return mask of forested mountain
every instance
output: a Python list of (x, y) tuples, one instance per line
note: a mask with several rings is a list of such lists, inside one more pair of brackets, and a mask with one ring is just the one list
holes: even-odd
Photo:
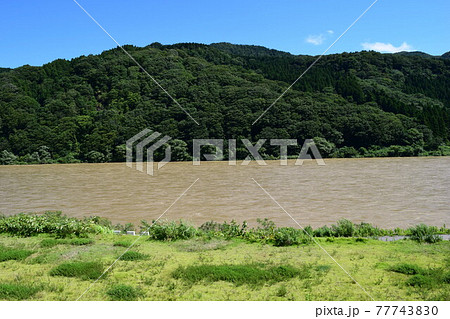
[[(234, 45), (226, 43), (207, 45), (190, 43), (170, 45), (152, 44), (143, 48), (131, 46), (124, 47), (201, 125), (196, 124), (119, 48), (106, 51), (99, 55), (82, 56), (69, 61), (60, 59), (39, 67), (25, 66), (14, 69), (0, 69), (0, 163), (96, 162), (124, 160), (125, 141), (146, 127), (170, 136), (175, 159), (187, 159), (194, 138), (250, 139), (254, 141), (260, 138), (294, 138), (300, 140), (314, 137), (324, 156), (348, 157), (363, 156), (391, 156), (438, 155), (449, 154), (450, 120), (450, 59), (413, 54), (382, 54), (374, 52), (361, 52), (326, 55), (252, 127), (253, 121), (317, 58), (312, 56), (298, 56), (257, 46)], [(261, 151), (268, 158), (277, 157), (278, 149), (267, 144)], [(243, 146), (238, 144), (238, 158), (247, 155)], [(297, 155), (299, 150), (293, 147), (290, 152)]]
[(433, 57), (433, 56), (424, 52), (420, 51), (400, 51), (402, 52), (394, 53), (395, 54), (399, 55), (412, 56), (416, 56), (429, 57)]
[(266, 48), (262, 46), (250, 45), (239, 45), (228, 43), (223, 42), (219, 43), (214, 43), (209, 46), (213, 47), (225, 52), (229, 53), (233, 55), (239, 55), (249, 57), (260, 57), (267, 56), (276, 57), (293, 56), (289, 53), (285, 52)]

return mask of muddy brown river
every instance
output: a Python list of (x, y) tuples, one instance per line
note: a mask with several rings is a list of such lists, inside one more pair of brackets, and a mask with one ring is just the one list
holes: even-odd
[(280, 166), (280, 161), (266, 161), (267, 166), (260, 166), (253, 162), (248, 166), (229, 166), (227, 162), (203, 162), (198, 166), (193, 166), (192, 162), (170, 163), (157, 172), (156, 176), (150, 176), (127, 166), (123, 163), (101, 164), (71, 164), (16, 166), (0, 166), (0, 212), (7, 215), (22, 212), (41, 212), (49, 210), (59, 210), (68, 215), (78, 217), (96, 215), (107, 217), (114, 222), (139, 224), (142, 219), (149, 221), (158, 217), (198, 178), (197, 182), (166, 212), (163, 219), (185, 219), (197, 225), (209, 220), (221, 221), (246, 220), (254, 224), (257, 218), (271, 218), (277, 225), (296, 226), (290, 217), (252, 180), (254, 179), (302, 225), (320, 226), (336, 222), (339, 218), (346, 218), (356, 222), (366, 221), (385, 228), (406, 227), (419, 223), (423, 223), (439, 226), (450, 223), (450, 157), (431, 157), (425, 158), (328, 159), (325, 166), (319, 166), (314, 162), (307, 162), (300, 166), (295, 166), (293, 161), (289, 161), (287, 166)]

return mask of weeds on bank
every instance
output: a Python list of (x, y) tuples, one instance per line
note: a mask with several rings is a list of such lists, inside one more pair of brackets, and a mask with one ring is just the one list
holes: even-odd
[(148, 259), (149, 256), (148, 255), (133, 251), (127, 251), (127, 252), (123, 254), (120, 258), (120, 260), (127, 261), (132, 261), (143, 260)]
[(60, 238), (71, 236), (75, 236), (82, 237), (88, 234), (112, 233), (110, 222), (106, 219), (97, 216), (81, 219), (65, 217), (61, 212), (47, 212), (41, 215), (33, 214), (19, 214), (0, 218), (0, 233), (6, 233), (17, 236), (26, 237), (44, 233), (49, 234), (53, 234)]
[(427, 243), (434, 243), (438, 242), (442, 240), (440, 236), (438, 235), (438, 231), (437, 227), (432, 226), (428, 226), (424, 224), (420, 224), (418, 225), (409, 229), (410, 237), (412, 239), (420, 243), (424, 242)]
[(423, 273), (424, 271), (422, 268), (414, 264), (403, 263), (392, 266), (390, 269), (391, 271), (408, 275), (413, 275)]
[[(250, 229), (245, 221), (241, 225), (235, 221), (219, 223), (212, 221), (207, 222), (197, 228), (184, 221), (154, 221), (150, 223), (142, 221), (141, 230), (148, 231), (149, 240), (164, 241), (186, 240), (195, 238), (228, 240), (235, 239), (241, 239), (251, 242), (256, 242), (278, 246), (287, 246), (308, 244), (312, 242), (312, 237), (323, 237), (327, 238), (344, 237), (354, 237), (361, 238), (400, 235), (405, 235), (420, 243), (435, 243), (441, 240), (439, 234), (450, 234), (450, 230), (444, 226), (440, 228), (421, 224), (407, 229), (398, 229), (392, 230), (382, 229), (367, 223), (356, 224), (346, 219), (339, 220), (335, 225), (325, 226), (315, 229), (309, 226), (302, 229), (287, 227), (278, 227), (268, 219), (257, 219), (258, 226)], [(48, 212), (42, 215), (30, 214), (20, 214), (7, 217), (0, 217), (0, 233), (26, 237), (45, 233), (57, 237), (52, 239), (46, 239), (41, 242), (41, 247), (48, 248), (61, 244), (84, 245), (93, 244), (92, 239), (86, 238), (93, 234), (110, 234), (115, 229), (124, 232), (135, 227), (131, 224), (113, 226), (106, 218), (92, 217), (81, 219), (71, 218), (64, 216), (59, 212)], [(115, 243), (116, 246), (128, 247), (131, 243), (120, 241)], [(78, 237), (68, 241), (62, 238)]]
[(389, 270), (391, 271), (404, 274), (409, 276), (405, 283), (408, 286), (419, 288), (431, 288), (443, 285), (450, 284), (450, 270), (447, 268), (433, 268), (425, 269), (418, 266), (414, 264), (401, 263), (393, 266)]
[(11, 283), (0, 283), (0, 300), (23, 300), (28, 299), (42, 289), (33, 286)]
[(125, 247), (127, 248), (131, 246), (132, 244), (132, 242), (130, 241), (118, 241), (114, 242), (113, 246), (121, 247)]
[(71, 262), (69, 263), (64, 263), (54, 268), (50, 272), (50, 276), (56, 276), (75, 277), (80, 278), (84, 280), (91, 279), (96, 279), (102, 275), (104, 268), (102, 264), (98, 262)]
[(119, 284), (121, 285), (116, 285), (112, 287), (106, 292), (110, 299), (114, 301), (132, 301), (137, 300), (142, 293), (137, 289), (127, 285)]
[(173, 272), (172, 275), (175, 279), (180, 279), (192, 283), (196, 283), (204, 280), (213, 282), (216, 281), (224, 281), (231, 282), (238, 286), (243, 284), (256, 285), (260, 285), (266, 283), (272, 283), (284, 281), (296, 277), (301, 279), (305, 279), (311, 276), (311, 266), (304, 266), (301, 268), (296, 268), (288, 265), (271, 267), (266, 267), (263, 265), (191, 265), (193, 266), (180, 267)]
[(287, 227), (276, 227), (273, 221), (266, 219), (257, 219), (258, 225), (256, 228), (249, 228), (245, 220), (241, 225), (235, 221), (221, 223), (210, 221), (203, 224), (197, 229), (183, 221), (175, 222), (154, 222), (150, 225), (144, 221), (141, 228), (149, 231), (149, 239), (154, 240), (167, 241), (184, 240), (194, 238), (203, 238), (207, 240), (216, 239), (223, 239), (228, 240), (236, 238), (244, 239), (249, 242), (257, 242), (279, 246), (303, 245), (312, 243), (314, 237), (324, 237), (328, 238), (343, 237), (357, 237), (357, 242), (366, 242), (366, 237), (375, 237), (391, 235), (405, 235), (419, 242), (434, 243), (442, 240), (437, 233), (445, 233), (450, 231), (444, 227), (440, 229), (432, 226), (420, 225), (404, 230), (400, 229), (390, 230), (384, 230), (367, 223), (355, 224), (348, 220), (344, 219), (340, 220), (334, 225), (330, 227), (326, 226), (321, 227), (314, 230), (311, 226), (307, 226), (302, 229)]
[(43, 248), (51, 248), (61, 244), (63, 244), (64, 243), (60, 240), (55, 239), (53, 238), (48, 238), (50, 239), (45, 239), (40, 242), (40, 247)]
[(54, 247), (58, 245), (68, 244), (78, 246), (85, 245), (89, 245), (94, 243), (94, 240), (89, 238), (76, 238), (68, 240), (66, 239), (61, 239), (47, 238), (49, 239), (45, 239), (40, 242), (40, 246), (43, 248), (50, 248)]
[(214, 238), (209, 239), (205, 238), (193, 238), (193, 239), (182, 241), (175, 246), (181, 251), (192, 252), (198, 252), (205, 251), (222, 249), (229, 245), (231, 241), (227, 240)]
[(0, 262), (2, 262), (12, 260), (22, 260), (26, 258), (31, 255), (34, 251), (27, 250), (10, 248), (6, 247), (0, 245)]
[(192, 226), (181, 220), (182, 221), (177, 222), (173, 221), (153, 222), (152, 224), (148, 224), (146, 221), (142, 221), (141, 229), (149, 231), (149, 237), (151, 240), (168, 241), (181, 240), (188, 239), (192, 238), (197, 235), (197, 230)]

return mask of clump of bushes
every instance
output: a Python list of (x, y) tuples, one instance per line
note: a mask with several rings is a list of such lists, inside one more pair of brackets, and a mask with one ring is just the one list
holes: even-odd
[(437, 233), (439, 232), (438, 231), (437, 227), (432, 226), (428, 226), (424, 224), (420, 224), (410, 228), (408, 230), (410, 234), (410, 238), (420, 243), (424, 242), (427, 243), (435, 243), (441, 241), (442, 239)]
[(181, 240), (185, 239), (189, 239), (197, 235), (197, 229), (194, 227), (181, 220), (178, 222), (172, 221), (154, 222), (150, 225), (144, 221), (142, 221), (142, 229), (149, 231), (149, 236), (151, 240), (168, 241)]
[(244, 221), (242, 225), (233, 220), (229, 223), (225, 222), (223, 223), (219, 223), (212, 221), (207, 222), (203, 224), (198, 229), (204, 233), (202, 234), (212, 237), (223, 237), (227, 239), (235, 238), (244, 236), (246, 232), (247, 228), (247, 222)]
[(110, 299), (114, 301), (130, 301), (137, 300), (141, 293), (139, 290), (131, 286), (120, 284), (122, 285), (116, 285), (112, 287), (106, 292)]
[(0, 246), (0, 262), (12, 260), (22, 260), (26, 258), (32, 254), (34, 252), (27, 250), (10, 248), (6, 247)]
[(418, 266), (413, 264), (403, 263), (392, 266), (390, 269), (391, 271), (408, 275), (414, 275), (424, 273), (424, 270)]
[(323, 226), (319, 228), (318, 228), (313, 231), (313, 235), (316, 237), (335, 237), (332, 229), (327, 226)]
[(310, 237), (306, 234), (304, 230), (296, 229), (294, 228), (284, 227), (282, 228), (278, 228), (274, 234), (273, 243), (276, 246), (289, 246), (294, 245), (307, 244), (312, 241)]
[(175, 279), (182, 279), (191, 283), (196, 283), (203, 280), (210, 281), (224, 281), (231, 282), (238, 286), (244, 284), (257, 285), (267, 283), (272, 283), (284, 281), (296, 277), (303, 279), (311, 277), (310, 266), (305, 266), (301, 268), (297, 268), (287, 265), (268, 267), (263, 266), (265, 265), (251, 265), (195, 265), (184, 267), (180, 267), (173, 272), (172, 275)]
[(433, 278), (419, 274), (416, 274), (412, 276), (406, 281), (406, 285), (414, 287), (420, 287), (422, 288), (427, 287), (431, 287), (433, 284)]
[(143, 260), (148, 258), (148, 255), (144, 254), (134, 251), (127, 251), (122, 255), (120, 259), (126, 261), (130, 261)]
[(104, 270), (104, 268), (102, 264), (98, 262), (71, 262), (69, 263), (64, 263), (54, 268), (50, 272), (50, 276), (56, 276), (75, 277), (80, 278), (84, 280), (91, 279), (95, 279), (99, 278), (102, 274)]
[(388, 235), (394, 235), (395, 232), (390, 230), (383, 230), (368, 223), (364, 223), (356, 224), (346, 219), (342, 219), (337, 222), (337, 224), (330, 227), (326, 226), (321, 227), (313, 231), (315, 237), (374, 237)]
[[(240, 224), (235, 221), (220, 223), (209, 221), (196, 228), (181, 220), (177, 222), (173, 221), (154, 221), (150, 223), (142, 221), (141, 230), (148, 231), (150, 240), (168, 241), (183, 240), (194, 238), (210, 239), (215, 238), (230, 240), (231, 239), (242, 239), (247, 241), (271, 244), (278, 246), (285, 246), (307, 244), (311, 242), (311, 236), (328, 238), (339, 237), (357, 237), (361, 238), (398, 235), (406, 235), (419, 242), (434, 243), (442, 240), (438, 234), (445, 233), (450, 233), (450, 229), (444, 226), (440, 228), (421, 224), (406, 230), (398, 228), (394, 230), (381, 229), (368, 223), (356, 224), (346, 219), (341, 219), (334, 225), (321, 227), (313, 230), (309, 225), (303, 229), (288, 227), (278, 227), (268, 219), (257, 219), (258, 227), (249, 229), (247, 222)], [(81, 219), (71, 218), (64, 216), (59, 212), (48, 212), (42, 215), (30, 214), (20, 214), (8, 217), (0, 216), (0, 233), (6, 233), (19, 236), (31, 236), (44, 233), (53, 235), (54, 239), (46, 239), (41, 242), (41, 247), (51, 247), (61, 244), (86, 245), (93, 243), (92, 239), (86, 238), (91, 234), (112, 233), (111, 222), (104, 218), (92, 217)], [(135, 228), (131, 223), (124, 226), (114, 226), (114, 229), (124, 232)], [(118, 246), (128, 247), (132, 244), (124, 241), (118, 241), (113, 245)], [(63, 241), (62, 239), (75, 236), (79, 237), (70, 241)]]
[(0, 300), (23, 300), (28, 299), (38, 292), (41, 289), (38, 287), (18, 284), (12, 283), (0, 283)]
[(337, 222), (337, 225), (332, 225), (332, 230), (336, 237), (352, 237), (355, 233), (355, 229), (354, 224), (350, 221), (346, 219), (342, 219)]
[(308, 226), (304, 230), (288, 227), (277, 228), (274, 223), (274, 222), (267, 219), (262, 220), (258, 219), (258, 227), (250, 229), (245, 221), (240, 225), (234, 220), (230, 223), (205, 222), (199, 229), (202, 235), (208, 238), (215, 237), (225, 237), (226, 239), (237, 238), (241, 238), (251, 242), (259, 242), (272, 244), (276, 246), (287, 246), (305, 244), (311, 242), (311, 238), (304, 232), (306, 231), (312, 236), (312, 228)]
[(387, 230), (382, 230), (368, 223), (355, 224), (348, 220), (344, 219), (338, 221), (337, 224), (330, 227), (326, 226), (321, 227), (314, 230), (309, 225), (302, 229), (287, 227), (278, 227), (271, 221), (267, 219), (257, 219), (258, 225), (256, 228), (248, 228), (246, 221), (241, 226), (233, 221), (229, 224), (225, 223), (208, 222), (203, 224), (199, 229), (202, 235), (209, 238), (214, 237), (241, 238), (251, 242), (259, 242), (272, 244), (276, 246), (286, 246), (308, 244), (312, 242), (312, 237), (372, 237), (393, 234), (393, 231)]
[(273, 242), (277, 228), (274, 222), (266, 218), (264, 219), (257, 219), (258, 224), (257, 228), (247, 229), (245, 233), (243, 234), (243, 238), (248, 241), (253, 242), (269, 243)]
[(446, 284), (450, 284), (450, 271), (445, 268), (436, 268), (424, 269), (418, 266), (413, 264), (402, 263), (393, 266), (389, 269), (391, 271), (404, 274), (410, 276), (406, 281), (406, 285), (413, 287), (426, 288), (430, 288)]
[[(221, 223), (210, 221), (203, 224), (197, 229), (189, 225), (182, 221), (178, 222), (158, 222), (150, 224), (143, 221), (142, 229), (149, 230), (150, 239), (154, 240), (171, 241), (182, 239), (189, 239), (195, 237), (200, 237), (209, 240), (213, 238), (235, 239), (238, 238), (251, 242), (257, 242), (276, 245), (274, 246), (286, 246), (308, 244), (312, 242), (312, 236), (329, 238), (336, 237), (358, 237), (357, 242), (365, 242), (365, 237), (373, 237), (399, 235), (411, 235), (413, 239), (417, 240), (417, 234), (425, 233), (422, 240), (429, 242), (435, 242), (441, 239), (436, 235), (429, 235), (438, 231), (435, 227), (428, 227), (427, 233), (422, 230), (424, 226), (418, 225), (415, 229), (405, 230), (399, 229), (391, 230), (381, 229), (368, 223), (364, 223), (356, 224), (346, 219), (341, 219), (334, 225), (321, 227), (314, 230), (309, 226), (302, 229), (287, 227), (278, 227), (271, 221), (267, 219), (257, 219), (258, 225), (256, 228), (249, 228), (245, 220), (241, 225), (235, 221)], [(448, 232), (447, 228), (444, 227), (439, 230), (441, 232)], [(416, 228), (422, 231), (417, 231)]]
[(61, 212), (47, 212), (41, 215), (33, 214), (20, 214), (2, 218), (0, 218), (0, 233), (6, 233), (23, 237), (27, 237), (45, 233), (54, 235), (59, 238), (63, 238), (69, 236), (85, 237), (89, 234), (109, 233), (113, 231), (106, 226), (104, 220), (96, 217), (86, 218), (82, 220), (75, 218), (70, 218), (66, 216), (63, 216)]

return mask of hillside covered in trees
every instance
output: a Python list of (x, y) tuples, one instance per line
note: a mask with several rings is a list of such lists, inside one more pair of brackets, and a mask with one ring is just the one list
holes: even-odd
[[(154, 43), (143, 48), (131, 46), (124, 47), (201, 125), (194, 122), (119, 48), (106, 51), (99, 55), (82, 56), (69, 61), (60, 59), (39, 67), (25, 65), (15, 69), (0, 68), (0, 164), (27, 163), (124, 161), (125, 155), (125, 141), (146, 127), (170, 136), (174, 160), (188, 160), (194, 138), (238, 139), (238, 159), (248, 155), (239, 140), (245, 137), (255, 142), (260, 138), (290, 138), (299, 140), (299, 148), (289, 148), (290, 154), (298, 154), (302, 141), (313, 137), (324, 156), (333, 157), (450, 155), (450, 64), (449, 53), (436, 57), (420, 54), (382, 54), (374, 52), (361, 52), (326, 55), (253, 126), (255, 119), (317, 58), (312, 56), (294, 55), (257, 46), (235, 45), (225, 43), (164, 45)], [(266, 143), (260, 151), (267, 158), (277, 158), (279, 149)]]

